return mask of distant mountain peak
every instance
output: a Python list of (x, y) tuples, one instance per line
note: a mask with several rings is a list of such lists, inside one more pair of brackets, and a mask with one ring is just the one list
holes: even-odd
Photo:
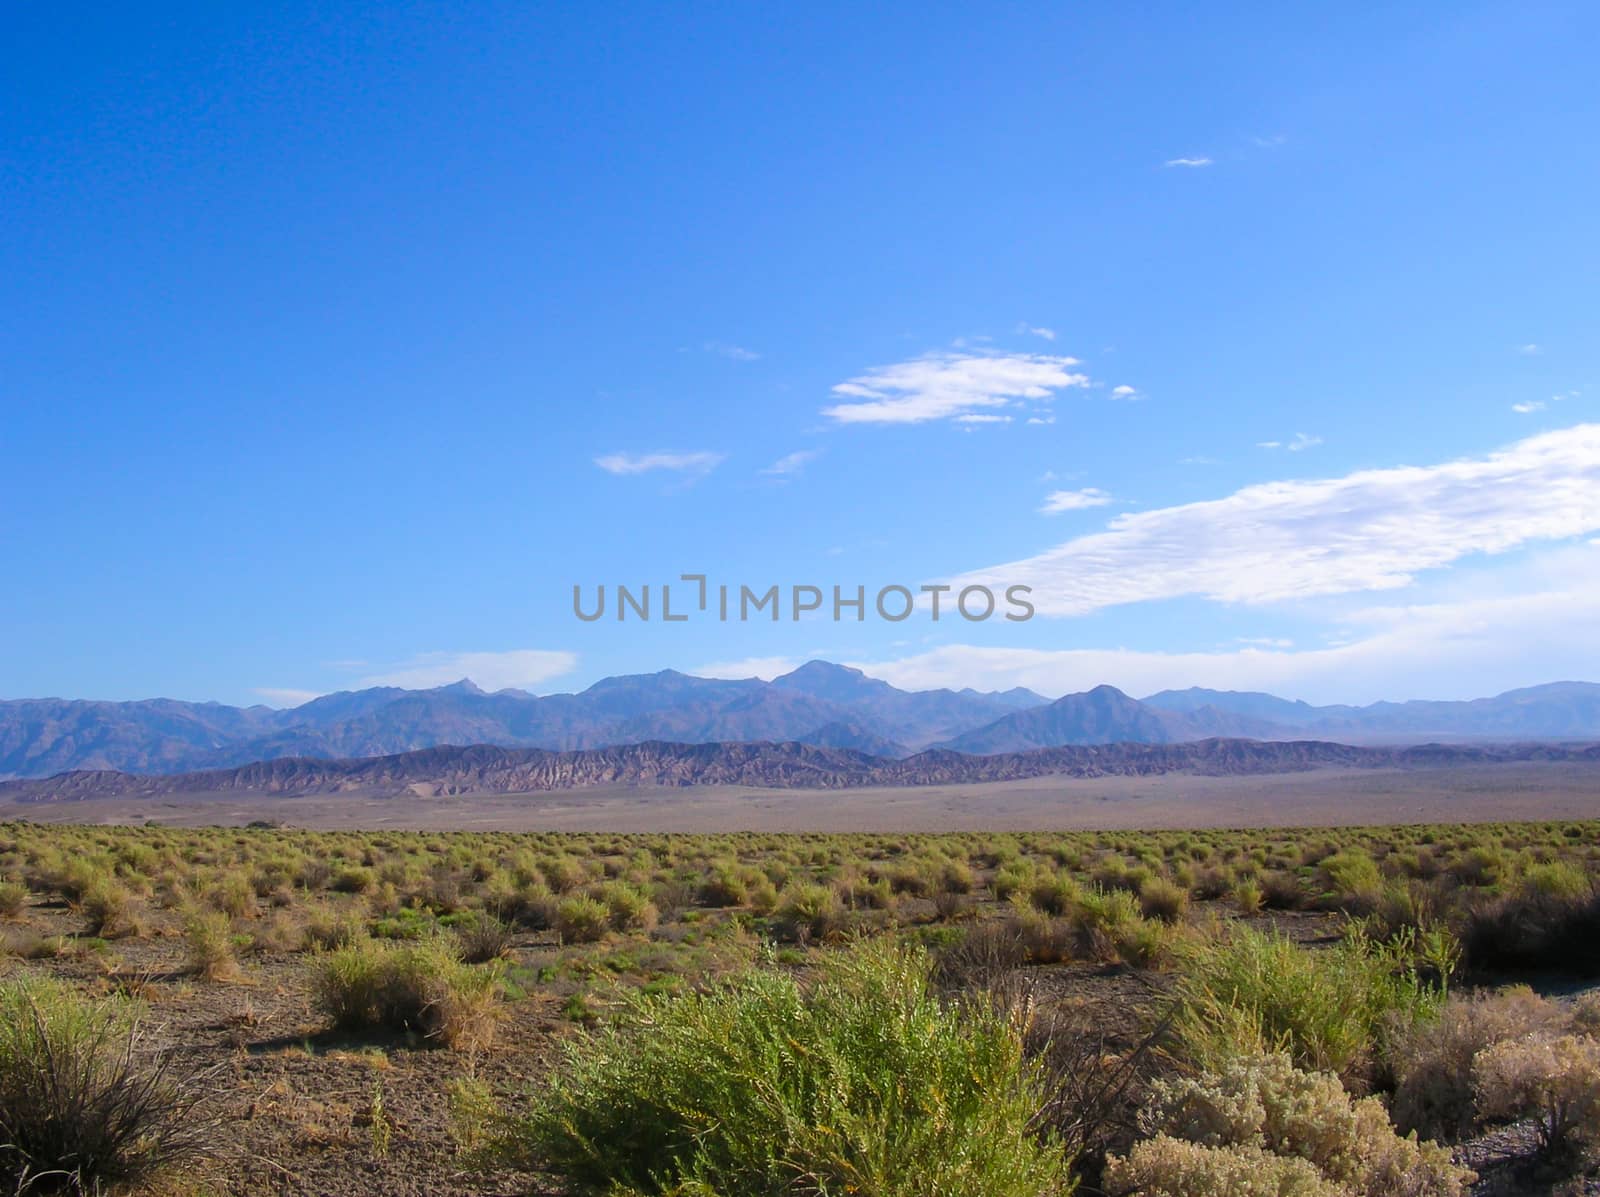
[(434, 688), (434, 692), (444, 694), (464, 694), (478, 696), (486, 695), (488, 693), (469, 678), (463, 677), (455, 682)]

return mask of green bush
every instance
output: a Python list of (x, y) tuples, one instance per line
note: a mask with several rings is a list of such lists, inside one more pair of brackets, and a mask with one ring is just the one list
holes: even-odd
[(977, 1006), (960, 1010), (941, 1004), (930, 991), (925, 957), (878, 942), (855, 946), (831, 959), (810, 989), (776, 969), (758, 969), (711, 993), (670, 998), (634, 997), (616, 1024), (571, 1043), (564, 1067), (527, 1112), (502, 1122), (492, 1154), (499, 1162), (525, 1168), (550, 1167), (583, 1194), (738, 1194), (742, 1197), (875, 1195), (881, 1197), (1048, 1197), (1071, 1191), (1067, 1160), (1054, 1141), (1033, 1132), (1042, 1093), (1014, 1025), (1000, 1013)]
[(195, 1116), (197, 1086), (170, 1068), (168, 1058), (144, 1052), (136, 1005), (121, 998), (91, 1003), (58, 982), (34, 979), (0, 986), (0, 1188), (20, 1194), (56, 1192), (97, 1195), (109, 1187), (150, 1181), (201, 1152), (210, 1122)]
[(26, 906), (29, 892), (26, 886), (18, 882), (5, 881), (0, 883), (0, 918), (14, 919), (20, 916)]
[(553, 925), (563, 941), (569, 943), (583, 943), (596, 942), (604, 936), (611, 923), (611, 912), (605, 904), (587, 896), (575, 895), (561, 899), (556, 905)]
[(1376, 1064), (1387, 1037), (1434, 1011), (1442, 1000), (1442, 991), (1419, 980), (1414, 965), (1399, 951), (1357, 937), (1315, 952), (1304, 950), (1285, 937), (1238, 927), (1224, 940), (1190, 940), (1184, 951), (1172, 1029), (1183, 1054), (1202, 1067), (1220, 1067), (1237, 1057), (1285, 1050), (1299, 1067), (1333, 1071), (1350, 1080), (1364, 1078)]

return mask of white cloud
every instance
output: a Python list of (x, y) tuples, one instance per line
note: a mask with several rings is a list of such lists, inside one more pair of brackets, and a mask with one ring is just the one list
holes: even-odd
[(1276, 440), (1258, 442), (1256, 447), (1269, 450), (1286, 449), (1291, 452), (1300, 452), (1322, 444), (1324, 440), (1319, 436), (1298, 432), (1287, 442)]
[(1532, 543), (1570, 538), (1600, 530), (1600, 424), (1587, 424), (1527, 438), (1493, 454), (1430, 466), (1365, 470), (1331, 479), (1273, 482), (1250, 486), (1224, 498), (1117, 516), (1102, 532), (1081, 536), (1030, 558), (972, 571), (955, 580), (958, 584), (1031, 585), (1036, 609), (1043, 615), (1074, 616), (1121, 604), (1187, 596), (1250, 604), (1407, 586), (1417, 574), (1477, 554), (1495, 554)]
[(971, 425), (1011, 423), (1013, 418), (1009, 415), (1004, 415), (981, 413), (970, 413), (953, 417), (956, 423)]
[(807, 465), (821, 456), (820, 450), (799, 450), (786, 455), (760, 471), (764, 475), (786, 479), (795, 477), (801, 474)]
[(730, 360), (745, 362), (759, 360), (761, 354), (740, 346), (718, 341), (709, 341), (704, 343), (703, 348), (706, 352), (712, 353)]
[(253, 692), (265, 700), (267, 705), (279, 708), (290, 708), (299, 706), (320, 696), (324, 692), (318, 691), (288, 688), (256, 687)]
[(801, 659), (778, 656), (765, 657), (753, 657), (740, 660), (710, 663), (688, 671), (693, 675), (699, 677), (738, 680), (754, 677), (769, 681), (774, 678), (793, 671), (802, 663)]
[(1045, 514), (1055, 514), (1068, 511), (1101, 507), (1110, 504), (1113, 500), (1110, 494), (1098, 488), (1085, 488), (1076, 491), (1062, 490), (1053, 492), (1047, 496), (1039, 511)]
[(1113, 387), (1110, 393), (1111, 398), (1118, 400), (1134, 400), (1140, 398), (1140, 394), (1137, 389), (1130, 385), (1123, 384)]
[(1356, 610), (1339, 621), (1348, 638), (1344, 643), (1293, 651), (1283, 644), (1248, 645), (1233, 651), (1177, 652), (1084, 649), (1050, 650), (954, 645), (891, 661), (850, 663), (871, 675), (908, 689), (973, 686), (982, 689), (1004, 689), (1021, 684), (1051, 697), (1108, 682), (1138, 697), (1162, 689), (1195, 686), (1262, 691), (1323, 703), (1415, 698), (1464, 699), (1554, 680), (1596, 680), (1593, 663), (1600, 660), (1600, 551), (1588, 545), (1547, 555), (1516, 570), (1518, 584), (1506, 590), (1498, 581), (1482, 592), (1424, 604)]
[(1165, 167), (1199, 168), (1211, 166), (1214, 161), (1208, 156), (1186, 156), (1167, 160), (1164, 164)]
[(1546, 409), (1546, 403), (1542, 401), (1526, 401), (1513, 404), (1510, 409), (1515, 413), (1524, 414), (1536, 413)]
[(879, 367), (832, 387), (834, 394), (848, 401), (825, 408), (822, 414), (841, 423), (913, 423), (957, 418), (987, 409), (1021, 405), (1025, 402), (1049, 402), (1060, 389), (1089, 387), (1089, 377), (1072, 369), (1081, 363), (1073, 357), (1020, 354), (961, 352), (931, 354), (892, 365)]
[(510, 687), (529, 688), (572, 671), (579, 660), (575, 653), (564, 651), (517, 649), (498, 652), (431, 652), (419, 654), (359, 680), (359, 687), (393, 686), (415, 689), (433, 688), (467, 678), (486, 690), (493, 691)]
[(1517, 351), (1521, 354), (1527, 356), (1537, 356), (1543, 352), (1542, 346), (1536, 343), (1529, 343), (1519, 345)]
[(1282, 146), (1287, 140), (1286, 136), (1281, 134), (1267, 136), (1253, 135), (1250, 140), (1255, 147), (1263, 149), (1270, 149)]
[(599, 468), (615, 475), (633, 475), (659, 470), (704, 474), (713, 469), (725, 459), (723, 454), (706, 451), (685, 453), (658, 452), (644, 454), (614, 453), (595, 458), (594, 462)]
[(1034, 336), (1052, 342), (1056, 340), (1057, 333), (1051, 328), (1032, 326), (1024, 322), (1018, 325), (1017, 332), (1022, 334)]

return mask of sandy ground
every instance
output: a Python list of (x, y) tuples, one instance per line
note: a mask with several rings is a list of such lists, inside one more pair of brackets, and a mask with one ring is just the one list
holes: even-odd
[(180, 826), (241, 825), (259, 819), (318, 829), (526, 830), (634, 832), (1052, 830), (1363, 825), (1441, 822), (1453, 823), (1600, 817), (1600, 768), (1591, 765), (1524, 763), (1427, 770), (1330, 770), (1252, 777), (1046, 778), (1012, 782), (903, 788), (860, 788), (829, 791), (720, 786), (683, 788), (597, 788), (549, 793), (438, 798), (378, 797), (357, 793), (295, 797), (230, 793), (151, 801), (122, 799), (53, 804), (0, 804), (0, 820), (24, 818), (42, 822), (149, 823)]

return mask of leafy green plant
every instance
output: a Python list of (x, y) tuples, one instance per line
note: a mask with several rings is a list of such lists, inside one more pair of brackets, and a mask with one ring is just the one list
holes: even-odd
[(743, 1197), (837, 1197), (856, 1192), (888, 1197), (1046, 1197), (1071, 1191), (1068, 1162), (1053, 1140), (1033, 1133), (1042, 1094), (1012, 1022), (981, 1005), (958, 1010), (940, 1003), (929, 989), (924, 956), (873, 941), (837, 954), (810, 988), (778, 969), (757, 969), (710, 993), (674, 998), (633, 998), (616, 1023), (571, 1043), (564, 1066), (525, 1112), (502, 1121), (492, 1156), (517, 1167), (552, 1167), (580, 1194), (739, 1194)]

